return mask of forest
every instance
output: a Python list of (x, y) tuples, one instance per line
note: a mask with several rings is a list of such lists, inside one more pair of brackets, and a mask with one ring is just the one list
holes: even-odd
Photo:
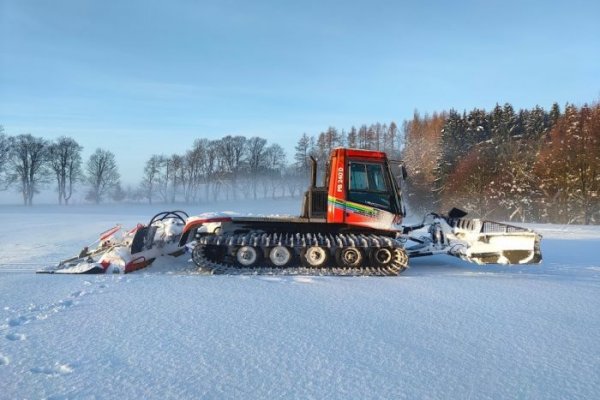
[(423, 210), (432, 209), (443, 211), (457, 205), (481, 217), (492, 217), (498, 219), (536, 222), (600, 224), (600, 104), (577, 106), (567, 104), (563, 112), (556, 103), (548, 112), (540, 107), (517, 111), (509, 104), (497, 105), (491, 112), (479, 109), (461, 113), (454, 110), (422, 117), (416, 113), (404, 126), (405, 144), (403, 155), (409, 174), (409, 203)]
[(0, 190), (16, 190), (22, 194), (23, 204), (32, 206), (34, 197), (41, 189), (55, 189), (58, 204), (68, 205), (74, 193), (80, 191), (90, 203), (121, 202), (201, 203), (227, 199), (295, 197), (300, 195), (308, 184), (309, 158), (314, 157), (322, 169), (332, 148), (341, 146), (385, 151), (390, 158), (404, 161), (409, 175), (403, 189), (412, 213), (421, 214), (431, 211), (446, 213), (451, 207), (459, 207), (478, 217), (514, 221), (592, 224), (600, 224), (600, 104), (577, 106), (568, 103), (563, 110), (555, 103), (549, 111), (539, 107), (516, 110), (509, 103), (495, 106), (491, 111), (481, 109), (459, 112), (454, 109), (423, 116), (418, 113), (398, 127), (395, 122), (366, 124), (348, 129), (331, 128), (314, 135), (303, 133), (298, 139), (291, 160), (280, 145), (260, 137), (228, 136), (217, 139), (198, 138), (184, 154), (152, 154), (146, 161), (139, 184), (122, 187), (117, 161), (110, 149), (97, 149), (86, 161), (82, 159), (83, 147), (73, 138), (61, 137), (53, 141), (27, 134), (8, 136), (0, 125)]

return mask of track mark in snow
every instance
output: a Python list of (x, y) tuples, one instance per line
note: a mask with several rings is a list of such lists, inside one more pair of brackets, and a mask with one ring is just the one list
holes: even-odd
[(73, 367), (68, 364), (62, 364), (57, 362), (54, 366), (50, 367), (36, 367), (31, 369), (30, 372), (37, 374), (42, 374), (51, 376), (55, 376), (71, 374), (74, 371)]
[(0, 353), (0, 366), (8, 365), (10, 362), (9, 358)]
[(293, 277), (293, 281), (299, 283), (310, 284), (315, 283), (314, 279), (310, 278), (312, 277), (304, 276)]
[(284, 279), (277, 277), (270, 277), (266, 276), (268, 277), (260, 277), (259, 279), (264, 281), (271, 282), (280, 282)]
[(22, 341), (26, 339), (26, 335), (24, 334), (15, 333), (11, 333), (7, 335), (6, 334), (5, 338), (12, 341)]

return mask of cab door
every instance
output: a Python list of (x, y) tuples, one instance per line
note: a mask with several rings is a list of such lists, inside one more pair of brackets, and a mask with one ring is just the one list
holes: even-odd
[(366, 226), (376, 229), (393, 229), (394, 222), (398, 213), (396, 200), (393, 190), (393, 185), (387, 172), (387, 167), (384, 162), (377, 160), (371, 160), (349, 159), (347, 167), (347, 193), (344, 211), (344, 222), (353, 225)]

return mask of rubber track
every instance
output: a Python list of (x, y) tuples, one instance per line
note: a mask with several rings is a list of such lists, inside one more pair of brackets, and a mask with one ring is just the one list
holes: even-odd
[[(234, 274), (307, 275), (364, 276), (396, 276), (407, 268), (408, 262), (408, 257), (402, 242), (385, 236), (357, 234), (285, 234), (254, 232), (242, 234), (209, 235), (198, 238), (192, 254), (193, 261), (203, 272), (213, 274)], [(394, 257), (392, 262), (386, 266), (365, 266), (358, 268), (350, 268), (342, 266), (328, 266), (320, 268), (308, 268), (300, 263), (292, 266), (278, 267), (271, 265), (265, 258), (259, 266), (250, 268), (228, 263), (223, 260), (210, 260), (205, 251), (209, 244), (228, 248), (226, 254), (231, 254), (231, 249), (243, 246), (260, 247), (262, 250), (276, 246), (285, 246), (289, 248), (293, 248), (296, 254), (295, 260), (300, 261), (298, 256), (302, 249), (314, 246), (318, 246), (329, 249), (330, 260), (336, 261), (334, 255), (336, 250), (349, 247), (355, 247), (364, 249), (386, 247), (393, 250)]]

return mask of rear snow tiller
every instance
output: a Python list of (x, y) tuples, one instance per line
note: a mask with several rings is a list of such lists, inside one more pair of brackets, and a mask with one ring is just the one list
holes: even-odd
[(189, 214), (182, 211), (164, 211), (155, 215), (147, 225), (139, 224), (131, 230), (125, 231), (120, 224), (102, 233), (95, 243), (97, 248), (91, 249), (87, 246), (82, 249), (78, 255), (60, 262), (56, 265), (36, 271), (40, 273), (79, 274), (127, 273), (139, 270), (152, 264), (158, 257), (167, 256), (177, 257), (185, 253), (185, 247), (179, 245), (180, 236)]

